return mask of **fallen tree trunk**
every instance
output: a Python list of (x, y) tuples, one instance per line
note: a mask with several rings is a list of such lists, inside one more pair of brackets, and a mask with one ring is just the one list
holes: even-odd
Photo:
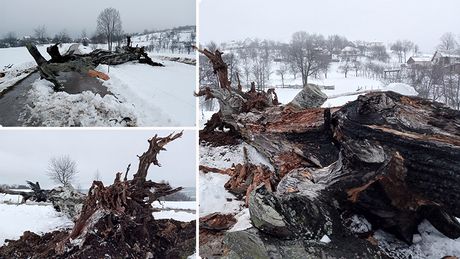
[[(410, 245), (420, 222), (426, 219), (437, 229), (449, 238), (460, 238), (460, 225), (456, 218), (460, 216), (460, 200), (458, 196), (460, 182), (460, 112), (420, 98), (403, 96), (393, 92), (378, 92), (365, 95), (339, 109), (305, 108), (301, 106), (272, 106), (244, 111), (237, 105), (227, 117), (219, 116), (226, 123), (230, 117), (237, 135), (268, 158), (274, 167), (272, 189), (260, 184), (247, 198), (252, 222), (257, 231), (226, 235), (256, 240), (258, 236), (263, 244), (268, 246), (281, 240), (296, 240), (302, 243), (300, 250), (308, 251), (311, 240), (319, 240), (325, 235), (330, 236), (334, 249), (345, 249), (344, 242), (357, 243), (352, 256), (379, 257), (373, 244), (355, 240), (356, 236), (368, 238), (371, 233), (366, 235), (358, 234), (347, 228), (345, 222), (353, 214), (364, 215), (372, 225), (372, 230), (384, 229)], [(229, 248), (241, 257), (248, 256), (247, 247), (237, 246), (233, 237), (227, 243)], [(337, 256), (341, 252), (318, 249), (316, 256)], [(216, 97), (211, 90), (206, 89), (201, 93), (209, 98)], [(205, 134), (212, 134), (217, 128), (210, 128)], [(283, 250), (281, 245), (276, 248), (282, 257)], [(272, 240), (264, 241), (264, 235), (270, 236)], [(210, 125), (219, 124), (212, 121)], [(221, 171), (229, 173), (229, 169)]]
[[(58, 47), (59, 43), (47, 47), (47, 51), (51, 58), (48, 62), (45, 59), (34, 45), (29, 43), (26, 46), (29, 52), (37, 63), (41, 76), (45, 79), (53, 83), (55, 91), (60, 91), (64, 89), (63, 85), (57, 78), (60, 72), (70, 72), (75, 71), (80, 73), (85, 76), (91, 76), (96, 74), (94, 73), (88, 73), (96, 70), (95, 69), (99, 64), (114, 65), (118, 65), (131, 61), (135, 61), (153, 66), (163, 66), (163, 64), (153, 61), (145, 51), (144, 47), (132, 47), (128, 45), (123, 47), (119, 51), (114, 52), (98, 49), (88, 54), (75, 54), (74, 51), (68, 51), (65, 55), (61, 55)], [(103, 76), (96, 76), (104, 80), (108, 79), (107, 75)]]
[[(19, 241), (10, 241), (8, 245), (0, 247), (0, 257), (4, 256), (10, 259), (12, 255), (26, 258), (86, 258), (91, 257), (132, 258), (182, 258), (192, 254), (195, 249), (195, 222), (180, 222), (173, 220), (155, 220), (152, 214), (153, 210), (152, 203), (162, 197), (179, 191), (183, 188), (172, 188), (168, 183), (157, 183), (146, 179), (150, 164), (160, 166), (157, 156), (165, 147), (168, 143), (182, 136), (182, 132), (164, 137), (155, 136), (149, 140), (149, 149), (139, 157), (139, 167), (132, 180), (122, 180), (122, 173), (117, 173), (113, 184), (108, 186), (99, 181), (94, 181), (84, 202), (82, 210), (74, 226), (70, 232), (64, 231), (49, 233), (40, 238), (26, 232)], [(35, 246), (33, 252), (27, 249), (31, 246)]]
[(4, 189), (0, 188), (0, 193), (3, 193), (13, 195), (18, 195), (22, 196), (22, 203), (26, 203), (28, 200), (36, 202), (51, 202), (53, 206), (56, 211), (61, 212), (65, 214), (71, 219), (75, 219), (79, 215), (84, 201), (85, 195), (75, 190), (73, 187), (69, 186), (58, 187), (50, 190), (41, 189), (39, 182), (33, 183), (27, 180), (27, 184), (30, 186), (31, 192), (23, 191), (19, 191)]
[(23, 198), (21, 203), (25, 203), (28, 200), (39, 202), (43, 202), (50, 201), (50, 196), (51, 190), (45, 190), (41, 189), (40, 184), (37, 182), (35, 183), (28, 181), (27, 182), (31, 190), (30, 192), (24, 191), (19, 191), (0, 188), (0, 193), (3, 193), (13, 195), (19, 195)]

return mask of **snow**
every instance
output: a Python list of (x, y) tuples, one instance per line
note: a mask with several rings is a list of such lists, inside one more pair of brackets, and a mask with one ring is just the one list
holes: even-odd
[(195, 217), (197, 217), (195, 213), (191, 213), (182, 211), (168, 210), (162, 210), (164, 211), (157, 212), (153, 212), (153, 215), (155, 219), (173, 219), (179, 221), (185, 222), (189, 222), (198, 219)]
[[(245, 203), (237, 200), (235, 196), (227, 191), (224, 186), (226, 182), (230, 179), (230, 176), (216, 173), (204, 173), (200, 172), (199, 177), (200, 207), (200, 216), (204, 216), (215, 212), (219, 212), (225, 214), (235, 214), (239, 213)], [(199, 155), (200, 157), (200, 165), (202, 165), (223, 169), (231, 168), (233, 164), (244, 163), (243, 152), (243, 148), (246, 147), (248, 152), (248, 158), (250, 162), (256, 165), (266, 165), (273, 171), (275, 170), (267, 158), (263, 156), (254, 148), (246, 143), (240, 143), (242, 144), (231, 146), (224, 146), (216, 147), (200, 145)]]
[[(337, 64), (333, 64), (331, 67), (331, 71), (327, 79), (310, 79), (311, 83), (320, 85), (335, 86), (335, 90), (321, 90), (328, 96), (328, 100), (321, 106), (325, 108), (342, 106), (349, 102), (356, 100), (359, 95), (377, 91), (392, 91), (409, 96), (417, 96), (418, 94), (412, 86), (402, 83), (391, 83), (385, 86), (382, 82), (377, 80), (349, 75), (346, 79), (342, 74), (338, 72)], [(301, 87), (293, 88), (283, 88), (277, 87), (276, 91), (279, 101), (284, 104), (288, 103), (301, 91)], [(301, 85), (301, 81), (299, 78), (295, 79), (290, 78), (294, 81), (285, 80), (285, 84), (294, 85)], [(277, 78), (272, 79), (275, 85), (280, 85)]]
[(235, 217), (237, 221), (235, 225), (230, 229), (227, 231), (232, 232), (241, 231), (253, 227), (250, 218), (249, 208), (244, 208), (246, 209), (241, 210)]
[(438, 232), (429, 222), (425, 221), (420, 224), (418, 228), (420, 235), (414, 235), (414, 244), (410, 246), (398, 240), (392, 235), (382, 231), (377, 231), (374, 236), (378, 241), (380, 247), (386, 251), (392, 256), (399, 256), (399, 258), (411, 258), (415, 259), (430, 258), (442, 258), (445, 256), (456, 256), (460, 255), (460, 239), (451, 239)]
[(130, 105), (125, 103), (121, 103), (113, 95), (106, 95), (102, 97), (98, 94), (94, 94), (90, 91), (86, 91), (79, 94), (70, 94), (63, 92), (54, 92), (52, 83), (46, 80), (37, 79), (32, 85), (32, 89), (28, 93), (29, 102), (31, 103), (28, 108), (31, 116), (26, 122), (26, 124), (34, 124), (38, 122), (45, 126), (127, 126), (121, 122), (123, 118), (128, 117), (134, 120), (130, 123), (136, 124), (134, 112), (134, 108)]
[(357, 99), (360, 94), (355, 94), (357, 95), (352, 95), (342, 96), (334, 98), (328, 98), (326, 101), (321, 107), (326, 108), (333, 107), (337, 107), (342, 106), (349, 102), (351, 102)]
[(183, 64), (177, 62), (163, 61), (164, 67), (153, 67), (145, 64), (129, 63), (111, 67), (107, 73), (107, 65), (98, 65), (97, 70), (108, 74), (111, 78), (103, 84), (121, 101), (135, 107), (133, 111), (136, 115), (138, 126), (190, 126), (195, 124), (196, 97), (192, 96), (195, 88), (195, 66)]
[(354, 233), (364, 233), (368, 232), (372, 230), (372, 226), (367, 220), (365, 217), (358, 215), (353, 215), (346, 223), (346, 224), (350, 230)]
[(152, 205), (154, 208), (165, 209), (175, 209), (192, 210), (196, 210), (196, 207), (197, 205), (195, 201), (161, 201), (161, 203), (158, 201), (156, 201), (152, 203)]
[(68, 228), (73, 226), (73, 222), (61, 213), (55, 211), (52, 206), (34, 205), (23, 204), (19, 205), (14, 205), (0, 204), (0, 245), (4, 245), (5, 239), (18, 239), (23, 233), (23, 232), (28, 230), (37, 233), (44, 233), (63, 228)]
[[(378, 242), (379, 247), (382, 249), (392, 257), (399, 258), (410, 258), (414, 259), (431, 258), (442, 258), (449, 255), (453, 256), (460, 254), (460, 239), (451, 239), (438, 232), (429, 222), (425, 220), (418, 227), (419, 234), (415, 234), (413, 237), (413, 244), (410, 246), (403, 242), (395, 238), (392, 234), (379, 230), (375, 231), (374, 237)], [(362, 233), (371, 231), (373, 226), (362, 216), (354, 215), (344, 224), (354, 233)]]
[[(0, 48), (0, 72), (3, 67), (8, 65), (13, 64), (13, 67), (25, 63), (32, 62), (36, 63), (33, 58), (28, 51), (26, 47), (15, 47), (13, 48)], [(53, 44), (46, 44), (44, 45), (37, 45), (37, 48), (45, 59), (49, 59), (51, 58), (46, 51), (46, 48)], [(72, 43), (62, 44), (62, 46), (59, 46), (60, 53), (62, 54), (66, 52), (71, 44)]]
[(161, 204), (158, 200), (151, 204), (153, 207), (162, 210), (158, 212), (153, 212), (153, 216), (157, 219), (174, 219), (180, 221), (187, 222), (191, 221), (196, 220), (197, 215), (196, 214), (196, 207), (197, 205), (195, 201), (161, 201)]
[(204, 173), (200, 172), (199, 177), (200, 206), (199, 210), (200, 214), (200, 217), (216, 212), (219, 212), (223, 214), (235, 214), (239, 212), (244, 204), (242, 201), (238, 201), (235, 196), (227, 191), (224, 187), (225, 183), (230, 179), (230, 176), (221, 174), (213, 173)]
[(0, 203), (20, 203), (22, 200), (22, 196), (18, 195), (5, 194), (1, 193), (0, 193)]
[(200, 164), (212, 167), (223, 169), (230, 168), (233, 164), (244, 163), (244, 157), (242, 156), (244, 147), (248, 150), (248, 158), (251, 163), (257, 165), (264, 165), (270, 168), (270, 170), (274, 171), (273, 167), (267, 158), (262, 155), (253, 147), (244, 142), (238, 145), (228, 146), (224, 146), (216, 147), (206, 146), (200, 145), (200, 151), (199, 149), (200, 159)]
[(417, 96), (418, 94), (418, 93), (412, 86), (402, 83), (390, 83), (390, 84), (383, 88), (382, 90), (387, 91), (393, 91), (399, 93), (403, 95), (410, 96)]
[(326, 243), (326, 244), (331, 242), (331, 239), (326, 235), (324, 235), (320, 240), (320, 242), (325, 243)]
[[(0, 78), (0, 93), (12, 86), (27, 76), (36, 66), (36, 64), (33, 58), (29, 53), (26, 47), (15, 47), (13, 48), (0, 48), (0, 72), (5, 72), (6, 74), (5, 78)], [(45, 59), (50, 59), (50, 57), (46, 51), (46, 49), (50, 44), (44, 45), (38, 45), (37, 48), (41, 53)], [(63, 44), (60, 48), (60, 52), (63, 53), (66, 51), (71, 44)], [(12, 65), (9, 69), (6, 67)]]
[(2, 78), (0, 78), (0, 94), (5, 90), (12, 86), (29, 75), (34, 69), (35, 67), (35, 63), (33, 62), (29, 62), (17, 65), (16, 65), (11, 68), (6, 70), (5, 72), (5, 76)]

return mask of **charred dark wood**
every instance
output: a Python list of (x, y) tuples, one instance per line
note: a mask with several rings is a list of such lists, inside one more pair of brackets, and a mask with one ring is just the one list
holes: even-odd
[[(340, 240), (345, 236), (352, 239), (355, 234), (345, 227), (341, 213), (363, 215), (372, 224), (373, 230), (382, 229), (410, 244), (420, 222), (426, 219), (437, 229), (449, 238), (460, 238), (460, 225), (456, 218), (459, 214), (460, 170), (460, 112), (420, 98), (403, 96), (392, 92), (367, 94), (339, 109), (291, 109), (287, 107), (270, 107), (260, 111), (235, 115), (236, 123), (244, 126), (237, 129), (242, 138), (267, 157), (275, 167), (273, 190), (262, 186), (250, 195), (249, 207), (254, 225), (263, 233), (282, 239), (318, 239), (326, 234), (334, 240)], [(274, 222), (266, 221), (271, 217), (276, 217)], [(270, 214), (264, 214), (265, 208), (269, 208)], [(214, 170), (201, 167), (202, 170)]]
[(51, 57), (52, 58), (48, 61), (51, 63), (63, 63), (68, 61), (73, 58), (75, 58), (76, 57), (71, 55), (63, 56), (62, 55), (61, 56), (58, 45), (61, 43), (57, 43), (48, 47), (47, 48), (47, 52)]
[(428, 219), (436, 228), (447, 236), (458, 238), (460, 227), (454, 216), (460, 217), (459, 199), (456, 195), (460, 190), (460, 148), (460, 112), (448, 108), (440, 104), (419, 98), (403, 96), (392, 92), (368, 94), (345, 106), (332, 116), (332, 125), (334, 137), (341, 147), (341, 174), (336, 176), (341, 180), (336, 185), (348, 193), (346, 200), (355, 208), (372, 220), (374, 225), (394, 233), (407, 242), (412, 242), (412, 236), (416, 231), (416, 227), (422, 219)]

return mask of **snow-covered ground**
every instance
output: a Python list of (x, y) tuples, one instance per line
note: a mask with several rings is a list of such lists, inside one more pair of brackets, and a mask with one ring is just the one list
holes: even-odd
[(73, 222), (63, 214), (56, 212), (52, 206), (48, 205), (33, 205), (27, 204), (15, 205), (1, 204), (0, 202), (0, 246), (4, 244), (5, 239), (17, 239), (27, 230), (37, 233), (37, 234), (49, 232), (54, 230), (73, 226)]
[(30, 115), (28, 118), (19, 118), (28, 125), (33, 125), (37, 124), (47, 126), (127, 126), (127, 122), (122, 118), (133, 118), (133, 121), (129, 122), (132, 125), (139, 125), (136, 121), (135, 109), (130, 104), (121, 102), (112, 95), (106, 95), (102, 97), (89, 91), (85, 91), (79, 94), (69, 94), (65, 92), (54, 92), (52, 83), (46, 80), (37, 79), (32, 85), (28, 95), (28, 99), (31, 105), (26, 107)]
[(161, 209), (161, 212), (154, 212), (153, 214), (156, 219), (164, 219), (171, 218), (180, 221), (187, 222), (192, 221), (197, 219), (196, 209), (197, 203), (194, 201), (162, 201), (160, 202), (156, 201), (151, 205), (155, 208)]
[[(176, 62), (162, 61), (165, 67), (152, 67), (145, 64), (129, 63), (110, 67), (109, 80), (104, 82), (104, 85), (121, 101), (132, 106), (139, 126), (191, 126), (195, 124), (195, 109), (196, 97), (192, 96), (195, 88), (195, 66), (188, 65)], [(96, 69), (107, 74), (107, 65), (101, 65)]]
[[(451, 239), (445, 236), (435, 229), (429, 222), (425, 220), (418, 227), (419, 234), (414, 235), (413, 240), (413, 244), (409, 246), (405, 243), (397, 239), (392, 235), (381, 230), (375, 232), (374, 237), (378, 242), (379, 247), (386, 251), (391, 256), (397, 258), (410, 258), (414, 259), (435, 258), (443, 258), (446, 256), (460, 256), (460, 239)], [(371, 230), (371, 225), (365, 218), (355, 215), (353, 218), (353, 223), (350, 229), (355, 232), (360, 233), (366, 232)]]
[[(418, 94), (413, 87), (400, 83), (393, 83), (385, 86), (381, 81), (360, 76), (356, 77), (353, 73), (349, 73), (346, 79), (343, 73), (339, 72), (340, 63), (335, 62), (331, 64), (330, 70), (327, 78), (315, 78), (309, 79), (309, 83), (325, 86), (334, 86), (334, 90), (321, 90), (328, 96), (328, 100), (321, 107), (333, 107), (342, 106), (348, 102), (356, 100), (359, 95), (374, 91), (394, 91), (404, 95), (412, 95), (416, 96)], [(280, 76), (276, 74), (273, 74), (270, 79), (269, 85), (276, 86), (276, 92), (281, 103), (285, 104), (291, 101), (301, 89), (300, 86), (302, 85), (301, 78), (294, 78), (291, 76), (285, 76), (284, 85), (297, 86), (299, 87), (283, 88)]]
[[(343, 72), (342, 74), (339, 69), (340, 63), (334, 61), (331, 65), (327, 78), (309, 78), (309, 83), (316, 84), (322, 86), (333, 86), (334, 90), (322, 90), (328, 97), (327, 101), (321, 106), (325, 108), (342, 106), (349, 102), (356, 100), (360, 95), (376, 91), (393, 91), (404, 95), (415, 96), (418, 94), (413, 87), (402, 83), (393, 83), (386, 85), (380, 80), (373, 79), (357, 76), (350, 72), (345, 79)], [(267, 85), (271, 87), (275, 87), (279, 102), (283, 104), (289, 103), (301, 90), (302, 80), (298, 75), (295, 79), (292, 75), (285, 75), (284, 80), (285, 87), (282, 86), (281, 76), (273, 72)], [(201, 108), (200, 115), (200, 128), (204, 128), (204, 123), (211, 117), (213, 113), (219, 109), (218, 104), (215, 104), (215, 111), (206, 111)], [(279, 64), (274, 63), (274, 72)]]
[[(204, 173), (200, 172), (199, 177), (200, 207), (199, 209), (200, 217), (216, 212), (224, 214), (234, 214), (237, 222), (230, 231), (236, 231), (250, 228), (252, 225), (249, 218), (249, 210), (244, 207), (244, 202), (240, 200), (236, 200), (235, 196), (227, 191), (224, 187), (225, 183), (230, 179), (230, 176), (216, 173)], [(268, 159), (261, 155), (251, 146), (245, 143), (234, 146), (228, 146), (214, 147), (200, 145), (200, 165), (224, 169), (230, 168), (234, 164), (243, 163), (243, 147), (247, 148), (248, 154), (248, 158), (250, 162), (257, 165), (262, 164), (267, 166), (272, 170), (274, 170)]]

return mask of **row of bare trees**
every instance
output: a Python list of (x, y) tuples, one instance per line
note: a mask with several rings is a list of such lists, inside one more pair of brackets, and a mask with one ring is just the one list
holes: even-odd
[(405, 70), (402, 76), (402, 81), (414, 87), (419, 94), (420, 97), (443, 103), (454, 109), (460, 110), (460, 70), (455, 67), (446, 67), (439, 64), (434, 64), (430, 66), (423, 66), (415, 67), (411, 69)]
[[(151, 52), (154, 51), (160, 52), (161, 51), (169, 51), (172, 53), (185, 53), (190, 54), (193, 50), (193, 48), (196, 44), (196, 34), (195, 27), (183, 27), (179, 28), (175, 28), (171, 30), (152, 32), (144, 31), (145, 36), (142, 36), (144, 41), (150, 43), (146, 47), (147, 50)], [(184, 33), (188, 35), (184, 38)]]
[[(343, 48), (353, 44), (344, 37), (336, 35), (325, 37), (319, 34), (310, 34), (304, 31), (300, 31), (293, 34), (289, 43), (284, 43), (267, 40), (249, 39), (219, 46), (212, 42), (204, 47), (211, 51), (215, 51), (218, 48), (224, 51), (223, 59), (228, 66), (229, 78), (233, 85), (244, 85), (249, 86), (251, 82), (254, 82), (258, 88), (262, 90), (266, 88), (271, 75), (275, 72), (281, 79), (281, 83), (284, 87), (284, 80), (287, 75), (291, 75), (295, 78), (300, 77), (303, 86), (308, 84), (309, 78), (313, 77), (317, 78), (322, 76), (327, 77), (331, 62), (333, 62), (333, 55), (337, 56), (341, 54)], [(384, 70), (379, 66), (375, 64), (365, 64), (355, 58), (343, 58), (342, 69), (346, 77), (349, 71), (359, 72), (368, 74), (375, 73), (379, 73)], [(361, 55), (367, 55), (370, 60), (376, 60), (379, 62), (384, 62), (388, 60), (389, 56), (384, 46), (370, 46), (368, 47), (363, 47)], [(200, 59), (200, 83), (210, 85), (217, 85), (217, 80), (209, 63), (204, 59)]]
[[(14, 32), (8, 32), (0, 42), (0, 47), (11, 47), (24, 46), (26, 42), (35, 42), (36, 44), (61, 43), (69, 43), (75, 41), (88, 41), (86, 33), (86, 30), (83, 30), (79, 39), (72, 39), (72, 38), (65, 29), (58, 33), (52, 38), (48, 34), (46, 25), (40, 25), (34, 29), (33, 35), (21, 38), (20, 40)], [(97, 25), (96, 32), (93, 39), (99, 43), (107, 43), (109, 51), (113, 49), (113, 43), (116, 42), (120, 45), (124, 35), (121, 18), (119, 11), (113, 8), (105, 8), (99, 15), (97, 19)]]

